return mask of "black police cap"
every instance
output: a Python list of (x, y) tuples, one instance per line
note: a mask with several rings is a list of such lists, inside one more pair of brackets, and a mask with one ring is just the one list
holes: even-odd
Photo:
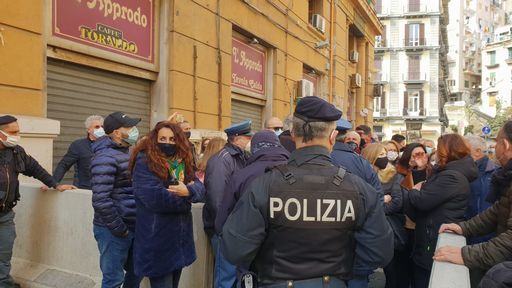
[(9, 115), (3, 115), (5, 116), (0, 116), (0, 125), (4, 125), (9, 124), (13, 122), (16, 122), (17, 120), (18, 119), (13, 116)]
[(294, 116), (299, 118), (306, 122), (327, 122), (336, 121), (341, 118), (342, 112), (330, 103), (316, 96), (308, 96), (299, 100), (294, 113)]

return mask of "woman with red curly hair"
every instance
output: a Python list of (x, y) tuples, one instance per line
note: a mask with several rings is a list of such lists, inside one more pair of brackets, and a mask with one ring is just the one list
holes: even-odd
[(428, 181), (417, 183), (409, 193), (404, 193), (404, 208), (407, 215), (416, 223), (414, 248), (412, 257), (415, 265), (415, 288), (422, 288), (428, 287), (433, 260), (432, 258), (437, 244), (438, 232), (442, 223), (457, 223), (464, 220), (470, 193), (470, 183), (478, 177), (478, 171), (476, 165), (471, 156), (470, 146), (463, 137), (457, 134), (449, 134), (439, 137), (437, 149), (437, 163)]
[(135, 273), (140, 276), (149, 277), (152, 288), (164, 287), (169, 288), (178, 286), (182, 268), (192, 264), (196, 258), (192, 228), (191, 203), (201, 201), (205, 192), (204, 186), (194, 175), (194, 163), (188, 140), (179, 126), (170, 122), (164, 121), (158, 123), (152, 131), (134, 148), (129, 167), (132, 172), (134, 194), (137, 207), (134, 249), (134, 259)]

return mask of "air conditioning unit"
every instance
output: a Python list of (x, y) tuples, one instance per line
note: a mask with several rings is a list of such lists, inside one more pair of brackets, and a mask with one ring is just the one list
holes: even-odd
[(297, 97), (301, 97), (312, 96), (314, 95), (314, 83), (311, 81), (304, 79), (303, 79), (298, 82), (298, 88)]
[(490, 87), (495, 87), (496, 83), (494, 80), (491, 80), (489, 83)]
[(326, 22), (325, 18), (318, 14), (313, 14), (312, 17), (311, 22), (312, 26), (316, 28), (318, 30), (323, 33), (325, 33), (325, 28)]
[(356, 63), (358, 62), (359, 54), (356, 50), (352, 50), (350, 53), (349, 59), (351, 61), (349, 62)]
[(356, 88), (361, 88), (362, 86), (362, 78), (361, 74), (357, 73), (356, 73), (352, 75), (352, 86)]

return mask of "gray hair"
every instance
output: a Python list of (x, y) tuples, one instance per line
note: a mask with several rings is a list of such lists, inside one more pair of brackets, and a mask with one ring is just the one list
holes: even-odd
[(466, 141), (469, 143), (473, 150), (474, 149), (480, 149), (482, 152), (486, 150), (486, 145), (485, 140), (478, 136), (472, 135), (468, 135), (470, 136), (465, 136)]
[(293, 128), (293, 124), (294, 118), (292, 114), (289, 114), (283, 121), (283, 129), (284, 131), (289, 130), (290, 132)]
[(346, 130), (342, 131), (339, 131), (338, 129), (338, 133), (336, 137), (336, 141), (339, 142), (344, 143), (345, 141), (345, 137), (346, 139), (347, 132)]
[(91, 115), (85, 120), (84, 125), (85, 123), (85, 128), (88, 129), (92, 122), (95, 121), (100, 121), (100, 122), (103, 126), (104, 118), (102, 116), (96, 115)]
[(334, 121), (328, 122), (309, 122), (310, 129), (304, 129), (306, 122), (298, 117), (293, 117), (293, 132), (295, 137), (303, 138), (303, 142), (306, 142), (312, 139), (317, 139), (328, 138), (330, 134), (334, 129), (336, 125)]

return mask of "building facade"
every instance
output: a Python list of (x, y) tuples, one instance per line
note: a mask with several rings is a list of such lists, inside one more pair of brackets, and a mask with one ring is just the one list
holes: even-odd
[(435, 139), (440, 135), (442, 123), (442, 99), (446, 91), (443, 81), (445, 74), (444, 63), (445, 51), (443, 27), (445, 27), (443, 8), (443, 1), (409, 0), (396, 1), (388, 0), (381, 0), (376, 3), (377, 14), (384, 27), (382, 35), (377, 37), (374, 60), (376, 73), (374, 79), (374, 129), (384, 139), (390, 139), (393, 134), (401, 134), (406, 135), (409, 141), (419, 138)]
[(449, 42), (449, 51), (448, 55), (449, 75), (447, 81), (450, 95), (445, 107), (450, 127), (457, 127), (457, 131), (462, 134), (468, 125), (481, 126), (483, 123), (477, 123), (468, 118), (473, 114), (468, 109), (478, 109), (479, 103), (485, 100), (479, 96), (488, 86), (489, 80), (482, 79), (483, 72), (486, 68), (486, 64), (482, 60), (482, 52), (486, 46), (495, 41), (496, 30), (508, 21), (506, 2), (496, 1), (463, 0), (465, 1), (449, 1), (450, 21), (448, 26)]
[[(381, 34), (382, 28), (371, 2), (362, 0), (339, 1), (315, 0), (290, 2), (284, 5), (282, 1), (148, 0), (141, 1), (91, 0), (84, 1), (55, 0), (31, 1), (7, 2), (0, 11), (0, 114), (9, 113), (39, 124), (22, 126), (25, 144), (29, 146), (43, 138), (48, 139), (44, 151), (53, 151), (53, 163), (59, 160), (71, 141), (85, 135), (83, 121), (90, 114), (105, 115), (117, 110), (143, 118), (140, 129), (145, 133), (150, 126), (176, 111), (183, 114), (195, 129), (193, 136), (197, 140), (205, 133), (221, 131), (233, 122), (249, 118), (253, 120), (253, 128), (261, 130), (263, 120), (270, 116), (284, 117), (292, 112), (299, 97), (314, 94), (329, 100), (344, 111), (344, 116), (355, 124), (372, 123), (373, 91), (371, 76), (373, 61), (375, 36)], [(45, 153), (41, 158), (50, 157), (45, 166), (51, 166), (52, 153)], [(47, 134), (39, 130), (49, 126), (53, 127)]]
[(498, 108), (506, 108), (512, 106), (512, 25), (496, 28), (494, 36), (494, 41), (488, 44), (482, 51), (482, 56), (481, 60), (483, 64), (482, 75), (482, 87), (480, 111), (491, 117), (495, 117)]

